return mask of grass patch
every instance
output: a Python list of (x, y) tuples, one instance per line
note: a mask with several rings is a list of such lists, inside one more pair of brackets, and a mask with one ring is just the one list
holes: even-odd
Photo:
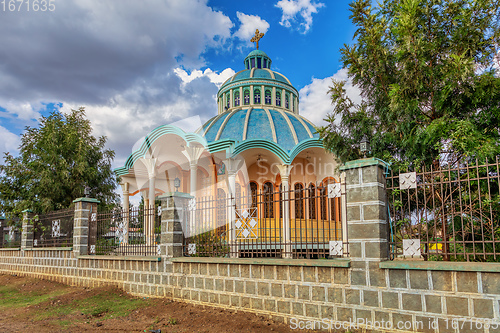
[(8, 285), (4, 286), (0, 286), (0, 309), (11, 309), (29, 306), (30, 305), (35, 305), (46, 301), (52, 298), (66, 294), (72, 291), (69, 289), (60, 289), (56, 290), (46, 293), (46, 291), (28, 292), (23, 292), (18, 289), (16, 285)]
[(151, 305), (150, 299), (131, 298), (122, 294), (112, 293), (105, 291), (94, 295), (90, 296), (80, 300), (76, 300), (72, 301), (68, 304), (63, 304), (37, 311), (34, 317), (35, 320), (41, 320), (69, 315), (79, 315), (83, 314), (87, 318), (98, 318), (102, 320), (110, 318), (123, 317), (127, 316), (134, 310)]

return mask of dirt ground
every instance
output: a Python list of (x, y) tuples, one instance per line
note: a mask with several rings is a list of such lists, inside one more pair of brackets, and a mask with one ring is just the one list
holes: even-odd
[(0, 274), (0, 332), (161, 332), (232, 332), (305, 332), (292, 329), (287, 325), (274, 322), (265, 317), (243, 312), (224, 310), (172, 301), (167, 299), (134, 297), (115, 287), (86, 288), (69, 286), (53, 282), (25, 277)]

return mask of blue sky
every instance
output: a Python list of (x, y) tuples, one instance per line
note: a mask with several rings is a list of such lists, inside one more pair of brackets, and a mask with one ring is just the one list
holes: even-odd
[[(354, 29), (349, 19), (348, 1), (304, 0), (254, 0), (250, 1), (222, 0), (157, 0), (131, 1), (72, 0), (56, 2), (54, 12), (0, 11), (0, 65), (0, 153), (8, 151), (16, 155), (20, 135), (26, 126), (36, 126), (38, 118), (56, 108), (66, 111), (84, 106), (92, 123), (95, 135), (107, 135), (108, 147), (117, 151), (113, 167), (121, 167), (139, 139), (158, 126), (197, 115), (202, 123), (216, 114), (215, 96), (220, 85), (235, 72), (243, 69), (243, 59), (255, 47), (249, 40), (257, 28), (266, 34), (258, 46), (273, 59), (272, 68), (288, 77), (300, 93), (300, 113), (319, 125), (331, 106), (326, 93), (332, 78), (346, 79), (346, 73), (341, 68), (339, 49), (344, 43), (351, 44)], [(348, 90), (356, 95), (356, 88), (348, 85)]]

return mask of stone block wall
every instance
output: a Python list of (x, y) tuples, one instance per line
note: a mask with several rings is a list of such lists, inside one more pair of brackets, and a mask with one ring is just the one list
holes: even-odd
[(487, 264), (462, 266), (460, 271), (449, 271), (451, 263), (428, 263), (428, 267), (410, 268), (412, 263), (387, 262), (364, 272), (362, 277), (351, 267), (341, 267), (353, 264), (348, 260), (328, 260), (330, 267), (318, 260), (240, 259), (141, 257), (76, 256), (70, 249), (36, 250), (0, 250), (0, 273), (31, 276), (79, 286), (94, 287), (108, 284), (115, 285), (135, 295), (170, 298), (186, 302), (247, 311), (270, 316), (274, 319), (289, 323), (291, 327), (313, 325), (317, 328), (326, 327), (351, 329), (364, 327), (376, 331), (459, 332), (500, 332), (500, 272), (473, 271)]

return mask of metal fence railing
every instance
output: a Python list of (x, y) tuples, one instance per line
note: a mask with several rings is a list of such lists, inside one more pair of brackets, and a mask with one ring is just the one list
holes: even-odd
[(70, 208), (39, 215), (33, 218), (33, 247), (71, 247), (73, 243), (74, 209)]
[(483, 261), (500, 261), (500, 166), (498, 157), (493, 161), (461, 163), (436, 167), (423, 167), (415, 172), (410, 172), (387, 175), (387, 185), (391, 224), (391, 253), (393, 258), (402, 257), (422, 257), (426, 260)]
[(159, 255), (159, 249), (161, 230), (161, 210), (157, 207), (151, 207), (149, 208), (138, 208), (132, 209), (128, 212), (124, 212), (116, 209), (108, 212), (100, 212), (94, 215), (95, 218), (91, 218), (89, 229), (89, 253), (100, 255), (137, 255), (146, 256)]
[(21, 231), (17, 228), (13, 226), (8, 226), (5, 220), (0, 220), (0, 248), (16, 248), (20, 247), (21, 243)]
[[(340, 197), (328, 198), (327, 186), (317, 186), (312, 184), (305, 188), (300, 184), (286, 191), (272, 184), (265, 185), (259, 190), (256, 184), (252, 184), (247, 191), (242, 193), (237, 191), (235, 197), (229, 197), (222, 189), (217, 196), (192, 199), (183, 223), (184, 241), (184, 256), (221, 257), (273, 257), (312, 258), (327, 258), (347, 255), (347, 242), (342, 242), (342, 229), (340, 203)], [(332, 243), (336, 247), (332, 253), (331, 249)]]

